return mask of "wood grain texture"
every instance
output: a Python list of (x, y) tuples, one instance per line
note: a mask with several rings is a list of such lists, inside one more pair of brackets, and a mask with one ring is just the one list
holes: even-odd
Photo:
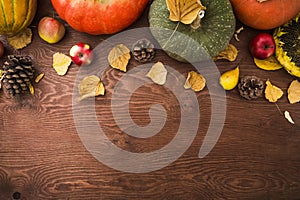
[[(72, 30), (66, 23), (67, 35), (59, 44), (50, 45), (38, 38), (36, 25), (43, 16), (57, 16), (52, 7), (50, 1), (39, 1), (38, 12), (32, 26), (34, 36), (32, 44), (20, 51), (15, 51), (7, 46), (6, 55), (14, 53), (32, 56), (38, 72), (44, 72), (45, 76), (40, 83), (35, 84), (36, 92), (34, 96), (27, 95), (18, 99), (9, 98), (1, 91), (0, 100), (0, 200), (13, 199), (14, 192), (19, 192), (21, 200), (59, 199), (86, 200), (111, 199), (121, 200), (134, 199), (170, 199), (174, 200), (179, 199), (300, 199), (300, 104), (290, 105), (286, 95), (276, 103), (282, 111), (289, 110), (296, 124), (292, 125), (282, 116), (275, 105), (267, 102), (264, 98), (248, 101), (240, 97), (237, 90), (228, 91), (226, 101), (227, 108), (226, 119), (220, 139), (212, 151), (202, 159), (198, 158), (199, 149), (209, 126), (211, 114), (211, 96), (207, 89), (197, 94), (201, 116), (197, 135), (189, 149), (176, 161), (164, 168), (150, 173), (134, 174), (114, 170), (98, 161), (88, 152), (78, 136), (72, 111), (73, 107), (72, 98), (79, 67), (72, 64), (66, 76), (59, 77), (51, 67), (53, 53), (58, 51), (67, 54), (71, 46), (80, 41), (84, 41), (94, 47), (110, 36), (92, 36)], [(139, 153), (154, 151), (163, 147), (173, 139), (180, 124), (180, 105), (170, 90), (153, 84), (147, 84), (135, 91), (130, 100), (130, 115), (135, 123), (145, 127), (150, 121), (148, 110), (152, 104), (160, 104), (166, 109), (167, 119), (164, 128), (155, 136), (145, 139), (141, 139), (130, 136), (121, 131), (112, 116), (111, 101), (115, 85), (125, 74), (109, 68), (101, 75), (107, 90), (106, 96), (95, 98), (95, 108), (98, 120), (108, 138), (117, 146), (127, 151)], [(255, 75), (265, 80), (269, 79), (286, 92), (288, 85), (294, 78), (282, 70), (271, 72), (256, 68), (248, 51), (248, 42), (258, 31), (245, 26), (245, 30), (239, 35), (240, 41), (231, 40), (239, 49), (239, 56), (235, 62), (218, 61), (216, 63), (221, 73), (240, 65), (241, 76)], [(153, 62), (162, 61), (185, 75), (194, 68), (190, 65), (176, 62), (159, 49)], [(147, 10), (139, 20), (129, 28), (148, 27)], [(130, 60), (129, 70), (139, 66), (136, 61)], [(7, 42), (2, 35), (1, 41)], [(242, 25), (238, 21), (237, 29)], [(126, 124), (127, 120), (121, 122)]]

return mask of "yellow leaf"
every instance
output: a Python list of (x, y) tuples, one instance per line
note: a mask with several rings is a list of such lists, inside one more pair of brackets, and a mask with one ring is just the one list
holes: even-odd
[(128, 70), (126, 69), (129, 61), (131, 57), (130, 54), (130, 50), (123, 44), (118, 44), (120, 45), (116, 45), (109, 53), (108, 58), (109, 63), (113, 68), (118, 69), (125, 72)]
[(254, 57), (254, 62), (258, 68), (260, 68), (264, 70), (277, 70), (282, 68), (283, 67), (278, 61), (275, 56), (272, 56), (267, 58), (263, 60), (262, 60), (255, 58)]
[(268, 101), (273, 103), (275, 102), (283, 96), (283, 92), (279, 87), (272, 85), (272, 84), (268, 79), (266, 82), (265, 96)]
[(62, 76), (66, 74), (70, 65), (72, 61), (70, 57), (64, 54), (58, 52), (53, 55), (53, 67), (57, 73), (58, 75)]
[(4, 70), (0, 69), (0, 76), (1, 78), (4, 74)]
[(186, 81), (184, 85), (184, 88), (187, 89), (191, 88), (193, 91), (198, 92), (204, 89), (204, 88), (206, 84), (206, 79), (200, 74), (194, 71), (190, 71), (188, 74)]
[(299, 102), (300, 102), (300, 82), (296, 80), (292, 81), (289, 87), (287, 93), (288, 91), (288, 98), (290, 103), (293, 104)]
[(163, 63), (159, 62), (157, 62), (157, 63), (153, 65), (149, 71), (146, 76), (150, 78), (153, 82), (160, 85), (164, 85), (166, 81), (167, 75), (167, 71), (164, 66)]
[(195, 20), (196, 20), (201, 10), (205, 10), (207, 8), (201, 4), (200, 0), (166, 0), (166, 2), (168, 9), (170, 13), (169, 18), (172, 21), (179, 21), (185, 24), (190, 24)]
[(32, 32), (30, 28), (28, 28), (18, 34), (12, 37), (8, 37), (8, 41), (11, 46), (16, 49), (21, 49), (25, 47), (29, 44), (31, 43), (32, 39)]
[(92, 76), (88, 76), (83, 79), (78, 86), (79, 92), (81, 97), (78, 99), (81, 100), (89, 97), (93, 97), (106, 94), (105, 93), (105, 88), (103, 84), (100, 80), (100, 78), (94, 75), (90, 75)]
[(226, 90), (231, 90), (235, 88), (238, 83), (239, 79), (239, 67), (236, 67), (235, 69), (224, 72), (220, 77), (219, 80), (220, 85)]
[(28, 87), (31, 95), (32, 93), (32, 96), (35, 92), (35, 90), (32, 84), (30, 83), (29, 82)]
[(228, 44), (228, 46), (221, 52), (215, 57), (214, 56), (214, 60), (225, 59), (229, 61), (235, 61), (237, 57), (238, 53), (238, 52), (237, 48), (233, 45), (232, 44)]
[(44, 76), (46, 74), (43, 73), (39, 74), (35, 79), (36, 84), (37, 83), (40, 82), (40, 81)]
[(2, 87), (2, 81), (4, 77), (5, 73), (4, 75), (4, 70), (0, 69), (0, 90)]

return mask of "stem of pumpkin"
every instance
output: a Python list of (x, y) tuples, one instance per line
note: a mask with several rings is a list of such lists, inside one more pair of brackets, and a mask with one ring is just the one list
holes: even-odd
[(178, 22), (174, 30), (171, 35), (168, 39), (166, 43), (164, 44), (162, 48), (164, 49), (169, 42), (172, 37), (173, 37), (179, 26), (180, 22)]

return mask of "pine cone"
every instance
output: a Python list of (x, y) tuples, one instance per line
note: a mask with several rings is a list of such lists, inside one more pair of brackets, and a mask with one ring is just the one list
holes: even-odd
[(258, 98), (258, 97), (262, 96), (265, 86), (264, 82), (257, 77), (255, 76), (246, 76), (242, 78), (241, 79), (238, 85), (238, 89), (241, 96), (249, 100)]
[(34, 75), (34, 67), (32, 63), (32, 59), (28, 56), (13, 55), (9, 55), (7, 60), (4, 64), (3, 69), (4, 67), (4, 76), (3, 80), (4, 86), (7, 89), (8, 93), (12, 95), (24, 93), (24, 92), (29, 91), (29, 88)]
[(132, 50), (134, 59), (142, 63), (144, 63), (150, 61), (154, 58), (155, 52), (154, 46), (149, 40), (145, 39), (140, 39), (133, 45)]

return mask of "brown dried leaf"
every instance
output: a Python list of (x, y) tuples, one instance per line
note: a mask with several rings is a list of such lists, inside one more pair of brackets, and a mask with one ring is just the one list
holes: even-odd
[(150, 78), (153, 82), (160, 85), (164, 85), (166, 81), (167, 75), (167, 71), (164, 66), (163, 63), (159, 62), (157, 62), (157, 63), (153, 65), (149, 71), (146, 76)]
[(279, 87), (272, 85), (272, 84), (268, 79), (266, 82), (265, 95), (266, 99), (270, 102), (274, 103), (275, 102), (283, 96), (283, 92)]
[(70, 57), (62, 53), (61, 53), (58, 52), (53, 55), (53, 67), (57, 73), (58, 75), (62, 76), (66, 74), (70, 65), (72, 61)]
[(131, 57), (130, 55), (130, 51), (124, 44), (120, 44), (113, 47), (113, 49), (109, 52), (108, 59), (109, 63), (113, 68), (118, 69), (125, 72), (128, 70), (126, 69), (129, 61)]
[(168, 9), (170, 13), (169, 18), (172, 21), (179, 21), (185, 24), (190, 24), (195, 20), (196, 20), (201, 10), (205, 10), (207, 8), (201, 4), (200, 0), (166, 0), (166, 2)]
[(300, 82), (296, 80), (292, 81), (289, 87), (287, 93), (288, 91), (288, 98), (290, 103), (293, 104), (299, 102), (300, 102)]
[(90, 75), (92, 76), (88, 76), (83, 79), (78, 86), (79, 91), (81, 98), (80, 96), (79, 100), (82, 100), (89, 97), (93, 97), (106, 94), (105, 93), (105, 89), (103, 84), (100, 80), (100, 78), (94, 75)]
[(29, 44), (31, 43), (32, 39), (32, 32), (30, 28), (28, 28), (16, 35), (11, 37), (8, 37), (8, 41), (11, 46), (16, 49), (21, 49), (25, 47)]
[(190, 71), (188, 74), (186, 81), (184, 85), (184, 88), (187, 89), (191, 88), (193, 91), (198, 92), (204, 89), (204, 88), (206, 84), (206, 79), (200, 74), (194, 71)]
[(35, 79), (35, 82), (38, 83), (39, 83), (42, 78), (43, 78), (45, 74), (44, 73), (40, 73)]
[(238, 54), (238, 50), (237, 49), (234, 45), (230, 44), (228, 44), (228, 46), (221, 52), (216, 56), (215, 55), (214, 60), (225, 59), (229, 61), (231, 61), (231, 62), (236, 60)]

